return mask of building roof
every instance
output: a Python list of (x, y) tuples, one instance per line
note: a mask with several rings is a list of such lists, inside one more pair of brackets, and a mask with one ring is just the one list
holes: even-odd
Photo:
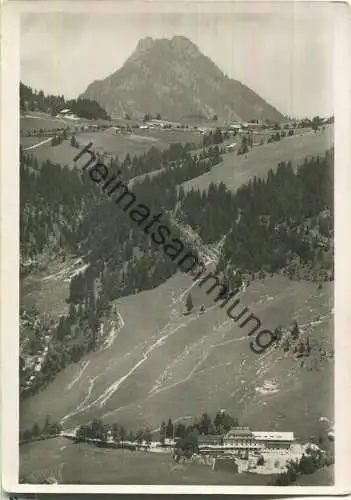
[(265, 431), (253, 431), (252, 433), (255, 438), (255, 439), (269, 441), (294, 441), (294, 433), (289, 431), (290, 432), (285, 432)]
[(229, 438), (242, 437), (246, 436), (249, 437), (253, 436), (253, 434), (249, 427), (235, 427), (231, 429), (230, 429), (224, 437), (225, 439)]
[(221, 440), (224, 438), (220, 435), (202, 435), (198, 436), (198, 442), (215, 441)]
[(60, 113), (62, 114), (63, 113), (69, 113), (72, 111), (69, 109), (64, 109), (59, 112)]
[(236, 438), (251, 437), (257, 440), (274, 441), (294, 441), (294, 433), (289, 431), (289, 432), (264, 431), (253, 431), (248, 427), (234, 427), (230, 429), (224, 437), (224, 439), (232, 438)]

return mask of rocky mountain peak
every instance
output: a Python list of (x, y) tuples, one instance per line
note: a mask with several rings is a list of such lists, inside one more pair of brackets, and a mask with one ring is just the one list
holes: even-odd
[(147, 51), (153, 47), (154, 45), (155, 40), (151, 37), (146, 37), (140, 40), (139, 41), (136, 50), (136, 51), (143, 52)]
[(136, 49), (132, 55), (133, 59), (143, 56), (147, 53), (156, 50), (160, 50), (164, 52), (169, 52), (171, 58), (171, 52), (175, 55), (181, 54), (185, 56), (190, 56), (201, 55), (201, 54), (197, 46), (191, 41), (187, 37), (177, 35), (170, 39), (166, 38), (161, 38), (155, 39), (151, 37), (146, 37), (140, 40), (137, 45)]
[(184, 36), (178, 35), (169, 38), (157, 38), (147, 37), (140, 40), (134, 51), (121, 68), (102, 81), (91, 83), (82, 96), (96, 101), (111, 113), (122, 115), (126, 113), (130, 116), (141, 117), (146, 113), (158, 113), (171, 119), (180, 120), (189, 114), (205, 116), (210, 118), (215, 114), (226, 120), (270, 119), (277, 122), (283, 117), (279, 112), (242, 83), (229, 78), (205, 55), (200, 51), (196, 44)]

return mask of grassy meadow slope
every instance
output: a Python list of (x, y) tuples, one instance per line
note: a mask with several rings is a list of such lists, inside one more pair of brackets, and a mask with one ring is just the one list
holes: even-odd
[(20, 287), (21, 305), (25, 308), (36, 307), (41, 315), (48, 316), (56, 321), (60, 316), (68, 313), (68, 304), (66, 300), (69, 294), (69, 285), (71, 277), (82, 268), (82, 260), (78, 258), (74, 259), (71, 258), (61, 262), (57, 261), (52, 261), (45, 265), (45, 269), (40, 269), (21, 280)]
[[(170, 416), (177, 420), (200, 414), (204, 411), (212, 413), (219, 408), (225, 408), (239, 417), (240, 422), (262, 429), (294, 430), (298, 436), (307, 437), (315, 433), (320, 416), (332, 417), (333, 366), (331, 361), (321, 364), (311, 371), (299, 366), (299, 361), (277, 348), (262, 355), (255, 354), (249, 349), (248, 327), (241, 329), (195, 285), (192, 290), (196, 310), (187, 316), (183, 315), (185, 295), (192, 283), (189, 276), (178, 274), (156, 289), (118, 300), (116, 304), (124, 325), (119, 331), (112, 321), (107, 326), (111, 333), (110, 341), (97, 352), (91, 353), (79, 362), (68, 367), (43, 391), (23, 402), (21, 413), (21, 427), (26, 428), (50, 414), (53, 419), (62, 419), (65, 429), (72, 429), (91, 418), (102, 418), (109, 422), (120, 422), (132, 430), (145, 426), (157, 428), (161, 420)], [(294, 282), (279, 276), (252, 283), (242, 297), (241, 303), (247, 305), (261, 320), (265, 327), (273, 328), (279, 324), (290, 324), (296, 318), (304, 331), (309, 332), (312, 346), (315, 341), (328, 345), (332, 344), (331, 291), (327, 285), (320, 291), (314, 283)], [(267, 380), (276, 383), (277, 392), (265, 395), (262, 387)], [(198, 309), (201, 303), (206, 303), (206, 312), (202, 315)]]
[(25, 132), (30, 131), (34, 129), (41, 129), (49, 130), (64, 127), (68, 123), (60, 118), (53, 117), (45, 113), (32, 112), (20, 117), (20, 130)]
[[(131, 484), (179, 484), (226, 485), (237, 484), (266, 485), (272, 476), (268, 476), (246, 473), (240, 475), (222, 471), (212, 471), (208, 466), (200, 464), (176, 464), (172, 458), (171, 453), (157, 453), (133, 452), (126, 450), (112, 450), (100, 449), (84, 443), (76, 445), (66, 439), (59, 438), (48, 441), (32, 443), (21, 447), (21, 473), (31, 482), (37, 482), (53, 476), (61, 483), (70, 484)], [(47, 462), (43, 466), (43, 455)]]
[[(122, 159), (129, 153), (131, 156), (145, 154), (153, 145), (159, 149), (166, 149), (173, 143), (181, 142), (182, 143), (190, 142), (200, 146), (203, 137), (197, 132), (165, 130), (164, 131), (156, 130), (148, 131), (136, 130), (135, 133), (128, 135), (117, 135), (113, 129), (108, 129), (104, 131), (94, 132), (86, 132), (76, 133), (77, 142), (82, 146), (92, 142), (95, 151), (106, 152), (117, 156)], [(50, 142), (30, 151), (33, 154), (41, 161), (49, 160), (62, 165), (73, 166), (73, 158), (77, 155), (78, 150), (70, 145), (70, 138), (61, 144), (54, 147), (51, 146)], [(24, 148), (41, 142), (44, 139), (40, 137), (22, 137), (21, 144)]]
[(102, 132), (84, 132), (76, 135), (78, 142), (82, 144), (93, 142), (95, 150), (100, 150), (124, 156), (128, 153), (131, 155), (137, 154), (138, 155), (142, 154), (154, 146), (160, 149), (167, 149), (171, 143), (179, 143), (191, 142), (197, 145), (201, 144), (202, 140), (202, 136), (196, 131), (161, 130), (153, 129), (146, 130), (140, 129), (135, 129), (133, 133), (129, 134), (116, 134), (113, 129), (108, 129)]
[[(64, 438), (57, 438), (46, 441), (35, 442), (21, 447), (20, 461), (21, 475), (32, 483), (37, 483), (49, 478), (56, 478), (60, 483), (71, 484), (194, 484), (209, 485), (242, 485), (259, 486), (268, 485), (274, 476), (257, 474), (246, 472), (239, 474), (221, 471), (213, 471), (206, 465), (191, 463), (183, 464), (174, 462), (170, 453), (133, 452), (126, 450), (115, 449), (109, 450), (99, 448), (83, 443), (77, 445)], [(332, 485), (334, 478), (334, 465), (317, 471), (314, 474), (299, 476), (295, 484), (299, 486)], [(56, 493), (55, 500), (62, 497)], [(94, 495), (94, 500), (98, 499), (100, 495)], [(42, 463), (45, 455), (45, 464)], [(50, 499), (50, 494), (45, 496)]]
[(183, 184), (184, 189), (187, 191), (193, 188), (202, 190), (206, 190), (211, 182), (215, 183), (224, 182), (228, 188), (234, 192), (242, 185), (246, 183), (255, 176), (264, 177), (268, 172), (270, 168), (275, 169), (278, 163), (284, 161), (291, 161), (294, 167), (302, 164), (306, 156), (312, 156), (323, 155), (333, 142), (333, 126), (329, 126), (323, 131), (303, 133), (291, 137), (287, 137), (278, 142), (275, 142), (256, 147), (247, 154), (238, 156), (236, 152), (226, 154), (222, 162), (217, 165), (209, 172), (188, 181)]

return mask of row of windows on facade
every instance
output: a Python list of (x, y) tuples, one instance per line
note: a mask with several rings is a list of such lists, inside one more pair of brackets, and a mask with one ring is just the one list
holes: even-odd
[(262, 440), (251, 439), (251, 440), (244, 439), (230, 438), (218, 438), (218, 436), (205, 436), (198, 439), (199, 445), (204, 444), (220, 445), (224, 446), (247, 447), (251, 447), (256, 448), (260, 447), (275, 448), (285, 448), (290, 446), (292, 444), (288, 441), (273, 441), (269, 442)]

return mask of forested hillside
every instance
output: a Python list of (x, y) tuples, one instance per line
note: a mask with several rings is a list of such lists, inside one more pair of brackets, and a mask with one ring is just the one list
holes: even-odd
[(71, 112), (82, 118), (91, 119), (100, 119), (109, 120), (110, 118), (106, 112), (96, 101), (85, 98), (81, 98), (69, 100), (65, 100), (64, 96), (45, 95), (42, 90), (38, 91), (33, 90), (31, 87), (20, 82), (20, 108), (21, 112), (30, 111), (39, 111), (49, 113), (54, 116), (64, 109), (70, 109)]
[[(218, 265), (228, 283), (233, 286), (243, 279), (262, 275), (283, 272), (293, 279), (306, 278), (320, 281), (333, 279), (333, 151), (328, 151), (323, 158), (308, 158), (295, 173), (289, 164), (280, 164), (276, 172), (271, 171), (266, 180), (254, 179), (232, 195), (223, 184), (210, 186), (209, 192), (191, 191), (186, 194), (179, 185), (211, 168), (221, 160), (218, 149), (192, 158), (189, 145), (172, 145), (167, 151), (161, 152), (154, 148), (140, 158), (127, 156), (123, 162), (112, 160), (109, 165), (110, 171), (122, 170), (125, 180), (162, 166), (162, 173), (150, 179), (147, 175), (142, 181), (134, 182), (132, 188), (138, 200), (149, 208), (150, 213), (163, 213), (162, 222), (172, 229), (172, 237), (178, 237), (190, 250), (191, 244), (182, 228), (187, 223), (199, 234), (204, 244), (216, 243), (224, 239), (224, 246)], [(178, 270), (176, 264), (157, 247), (129, 216), (104, 195), (87, 175), (83, 176), (77, 168), (72, 170), (47, 162), (39, 164), (35, 157), (21, 153), (21, 272), (25, 274), (38, 267), (45, 266), (52, 259), (65, 259), (73, 256), (82, 258), (85, 264), (83, 271), (70, 279), (69, 312), (50, 327), (52, 331), (52, 347), (37, 378), (26, 394), (33, 393), (46, 384), (67, 364), (77, 361), (87, 352), (98, 347), (103, 340), (101, 326), (103, 319), (111, 313), (111, 302), (120, 297), (157, 287)]]
[[(21, 207), (21, 276), (27, 275), (33, 270), (43, 268), (51, 261), (68, 259), (72, 256), (81, 257), (85, 263), (84, 270), (71, 278), (68, 298), (69, 312), (54, 324), (48, 322), (39, 328), (34, 328), (39, 320), (36, 313), (26, 311), (22, 311), (22, 325), (32, 323), (34, 333), (27, 344), (27, 349), (33, 350), (48, 329), (52, 335), (52, 346), (41, 371), (25, 394), (31, 394), (50, 381), (57, 373), (71, 362), (76, 362), (87, 352), (98, 347), (104, 340), (101, 334), (102, 319), (111, 313), (110, 303), (117, 298), (158, 286), (177, 271), (175, 264), (157, 248), (128, 216), (110, 200), (104, 196), (88, 176), (82, 176), (78, 169), (70, 169), (53, 164), (49, 160), (40, 164), (34, 155), (26, 154), (21, 151), (20, 157)], [(160, 210), (171, 213), (177, 202), (177, 185), (208, 170), (220, 159), (218, 149), (195, 159), (190, 154), (190, 145), (175, 144), (162, 153), (154, 147), (146, 154), (138, 158), (127, 155), (122, 163), (115, 159), (110, 162), (110, 172), (120, 169), (127, 180), (153, 170), (156, 166), (168, 168), (153, 182), (147, 175), (143, 181), (135, 182), (132, 187), (140, 202), (144, 203), (155, 213)], [(178, 227), (173, 227), (173, 234), (181, 237)]]
[(333, 280), (333, 150), (329, 150), (323, 158), (307, 158), (295, 173), (290, 162), (279, 164), (276, 172), (270, 170), (266, 179), (255, 178), (232, 194), (228, 191), (223, 183), (217, 185), (211, 184), (207, 193), (193, 189), (185, 195), (177, 214), (185, 222), (191, 225), (205, 243), (214, 243), (226, 234), (223, 251), (218, 267), (219, 271), (224, 271), (229, 275), (232, 270), (251, 275), (284, 271), (292, 278), (308, 278), (316, 280)]

